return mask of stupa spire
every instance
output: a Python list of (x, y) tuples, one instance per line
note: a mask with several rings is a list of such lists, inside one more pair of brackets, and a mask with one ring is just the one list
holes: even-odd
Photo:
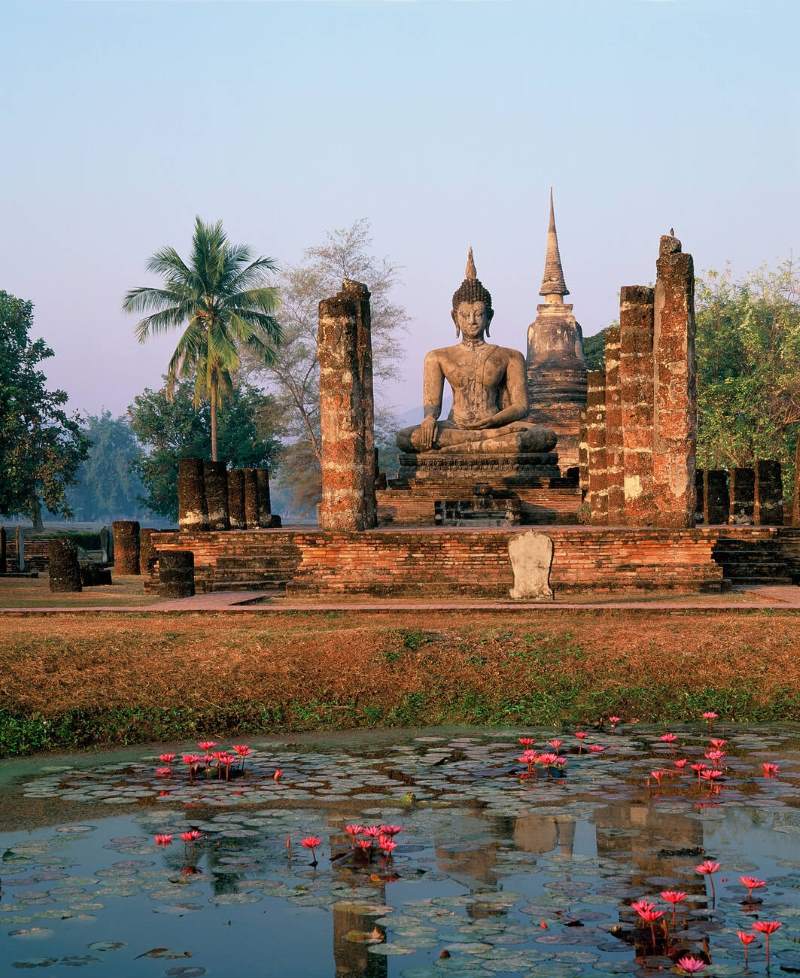
[(551, 186), (550, 193), (550, 208), (544, 272), (539, 294), (543, 296), (556, 295), (563, 296), (569, 294), (564, 277), (559, 249), (554, 213), (553, 192)]

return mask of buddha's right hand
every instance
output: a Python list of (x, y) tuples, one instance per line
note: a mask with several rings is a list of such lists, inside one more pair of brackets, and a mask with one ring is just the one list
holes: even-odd
[(422, 450), (429, 450), (432, 448), (438, 432), (438, 427), (436, 418), (429, 414), (421, 423), (418, 430), (418, 441)]

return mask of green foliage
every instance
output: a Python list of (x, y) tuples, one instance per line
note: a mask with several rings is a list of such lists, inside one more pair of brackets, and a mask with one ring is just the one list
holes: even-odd
[(42, 339), (32, 340), (30, 336), (33, 320), (33, 305), (0, 290), (0, 474), (0, 515), (25, 514), (31, 517), (35, 526), (40, 525), (42, 503), (52, 512), (66, 516), (71, 515), (66, 492), (87, 452), (88, 444), (81, 431), (78, 416), (66, 414), (67, 394), (61, 390), (48, 391), (40, 363), (52, 356), (53, 352)]
[[(210, 411), (208, 403), (195, 408), (191, 381), (179, 382), (170, 397), (165, 387), (156, 392), (148, 389), (136, 397), (129, 410), (131, 428), (145, 450), (134, 462), (134, 468), (144, 487), (143, 505), (153, 512), (175, 520), (177, 516), (177, 476), (179, 459), (187, 457), (210, 459)], [(276, 415), (273, 398), (244, 383), (237, 383), (219, 412), (218, 458), (230, 467), (272, 467), (276, 460), (280, 445), (275, 435)]]
[(761, 269), (736, 282), (729, 273), (710, 272), (696, 285), (699, 425), (698, 464), (706, 467), (750, 466), (756, 458), (778, 458), (787, 468), (786, 489), (790, 488), (794, 448), (800, 423), (800, 274), (791, 260), (784, 261), (776, 270)]
[(602, 369), (604, 365), (604, 351), (607, 328), (589, 337), (584, 337), (583, 344), (587, 369), (592, 370)]
[(136, 469), (141, 460), (142, 452), (128, 420), (123, 417), (115, 418), (106, 410), (101, 415), (88, 417), (82, 431), (90, 445), (88, 455), (78, 471), (75, 482), (68, 492), (69, 504), (78, 520), (110, 522), (119, 518), (140, 518), (145, 515), (141, 501), (144, 489)]
[(218, 459), (216, 419), (218, 408), (233, 392), (233, 379), (240, 365), (240, 352), (244, 347), (262, 364), (274, 361), (275, 347), (281, 340), (281, 327), (272, 314), (278, 305), (277, 289), (265, 285), (267, 274), (276, 270), (275, 261), (262, 256), (254, 260), (248, 246), (230, 244), (221, 223), (205, 224), (198, 216), (195, 223), (191, 256), (186, 263), (171, 246), (163, 248), (148, 259), (147, 270), (164, 278), (162, 288), (139, 287), (127, 292), (123, 305), (125, 310), (136, 313), (148, 313), (138, 324), (136, 330), (139, 342), (185, 325), (168, 367), (167, 382), (170, 391), (178, 379), (193, 379), (195, 406), (207, 399), (210, 407), (211, 458)]

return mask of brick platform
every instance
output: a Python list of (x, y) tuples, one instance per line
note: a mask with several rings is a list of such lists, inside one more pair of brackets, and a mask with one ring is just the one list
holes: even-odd
[[(298, 529), (154, 534), (156, 549), (190, 549), (195, 557), (197, 591), (220, 589), (234, 581), (240, 586), (286, 588), (286, 594), (355, 595), (426, 597), (464, 596), (485, 599), (506, 597), (513, 582), (507, 544), (512, 535), (526, 530), (381, 529), (357, 533), (327, 532), (315, 529)], [(555, 544), (551, 584), (559, 595), (578, 592), (715, 591), (723, 587), (723, 565), (713, 558), (720, 538), (743, 544), (780, 538), (780, 528), (716, 527), (689, 529), (556, 526), (545, 531)]]
[[(418, 486), (411, 490), (388, 489), (377, 491), (378, 518), (380, 526), (405, 527), (434, 526), (435, 505), (437, 501), (458, 499), (472, 493), (474, 487), (455, 487), (443, 485), (427, 487)], [(538, 488), (514, 488), (513, 493), (520, 500), (521, 523), (532, 525), (565, 524), (576, 524), (578, 510), (581, 503), (581, 492), (577, 486), (551, 487), (544, 485)]]

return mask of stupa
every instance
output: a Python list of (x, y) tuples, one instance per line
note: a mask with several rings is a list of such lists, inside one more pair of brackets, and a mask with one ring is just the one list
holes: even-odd
[(551, 188), (549, 221), (544, 272), (539, 294), (544, 300), (537, 308), (537, 317), (528, 329), (527, 379), (530, 420), (554, 431), (557, 436), (559, 463), (563, 475), (567, 469), (578, 466), (578, 449), (580, 440), (581, 412), (586, 408), (587, 392), (586, 366), (583, 348), (582, 330), (573, 313), (573, 305), (564, 302), (564, 296), (569, 295), (564, 276), (559, 248)]

